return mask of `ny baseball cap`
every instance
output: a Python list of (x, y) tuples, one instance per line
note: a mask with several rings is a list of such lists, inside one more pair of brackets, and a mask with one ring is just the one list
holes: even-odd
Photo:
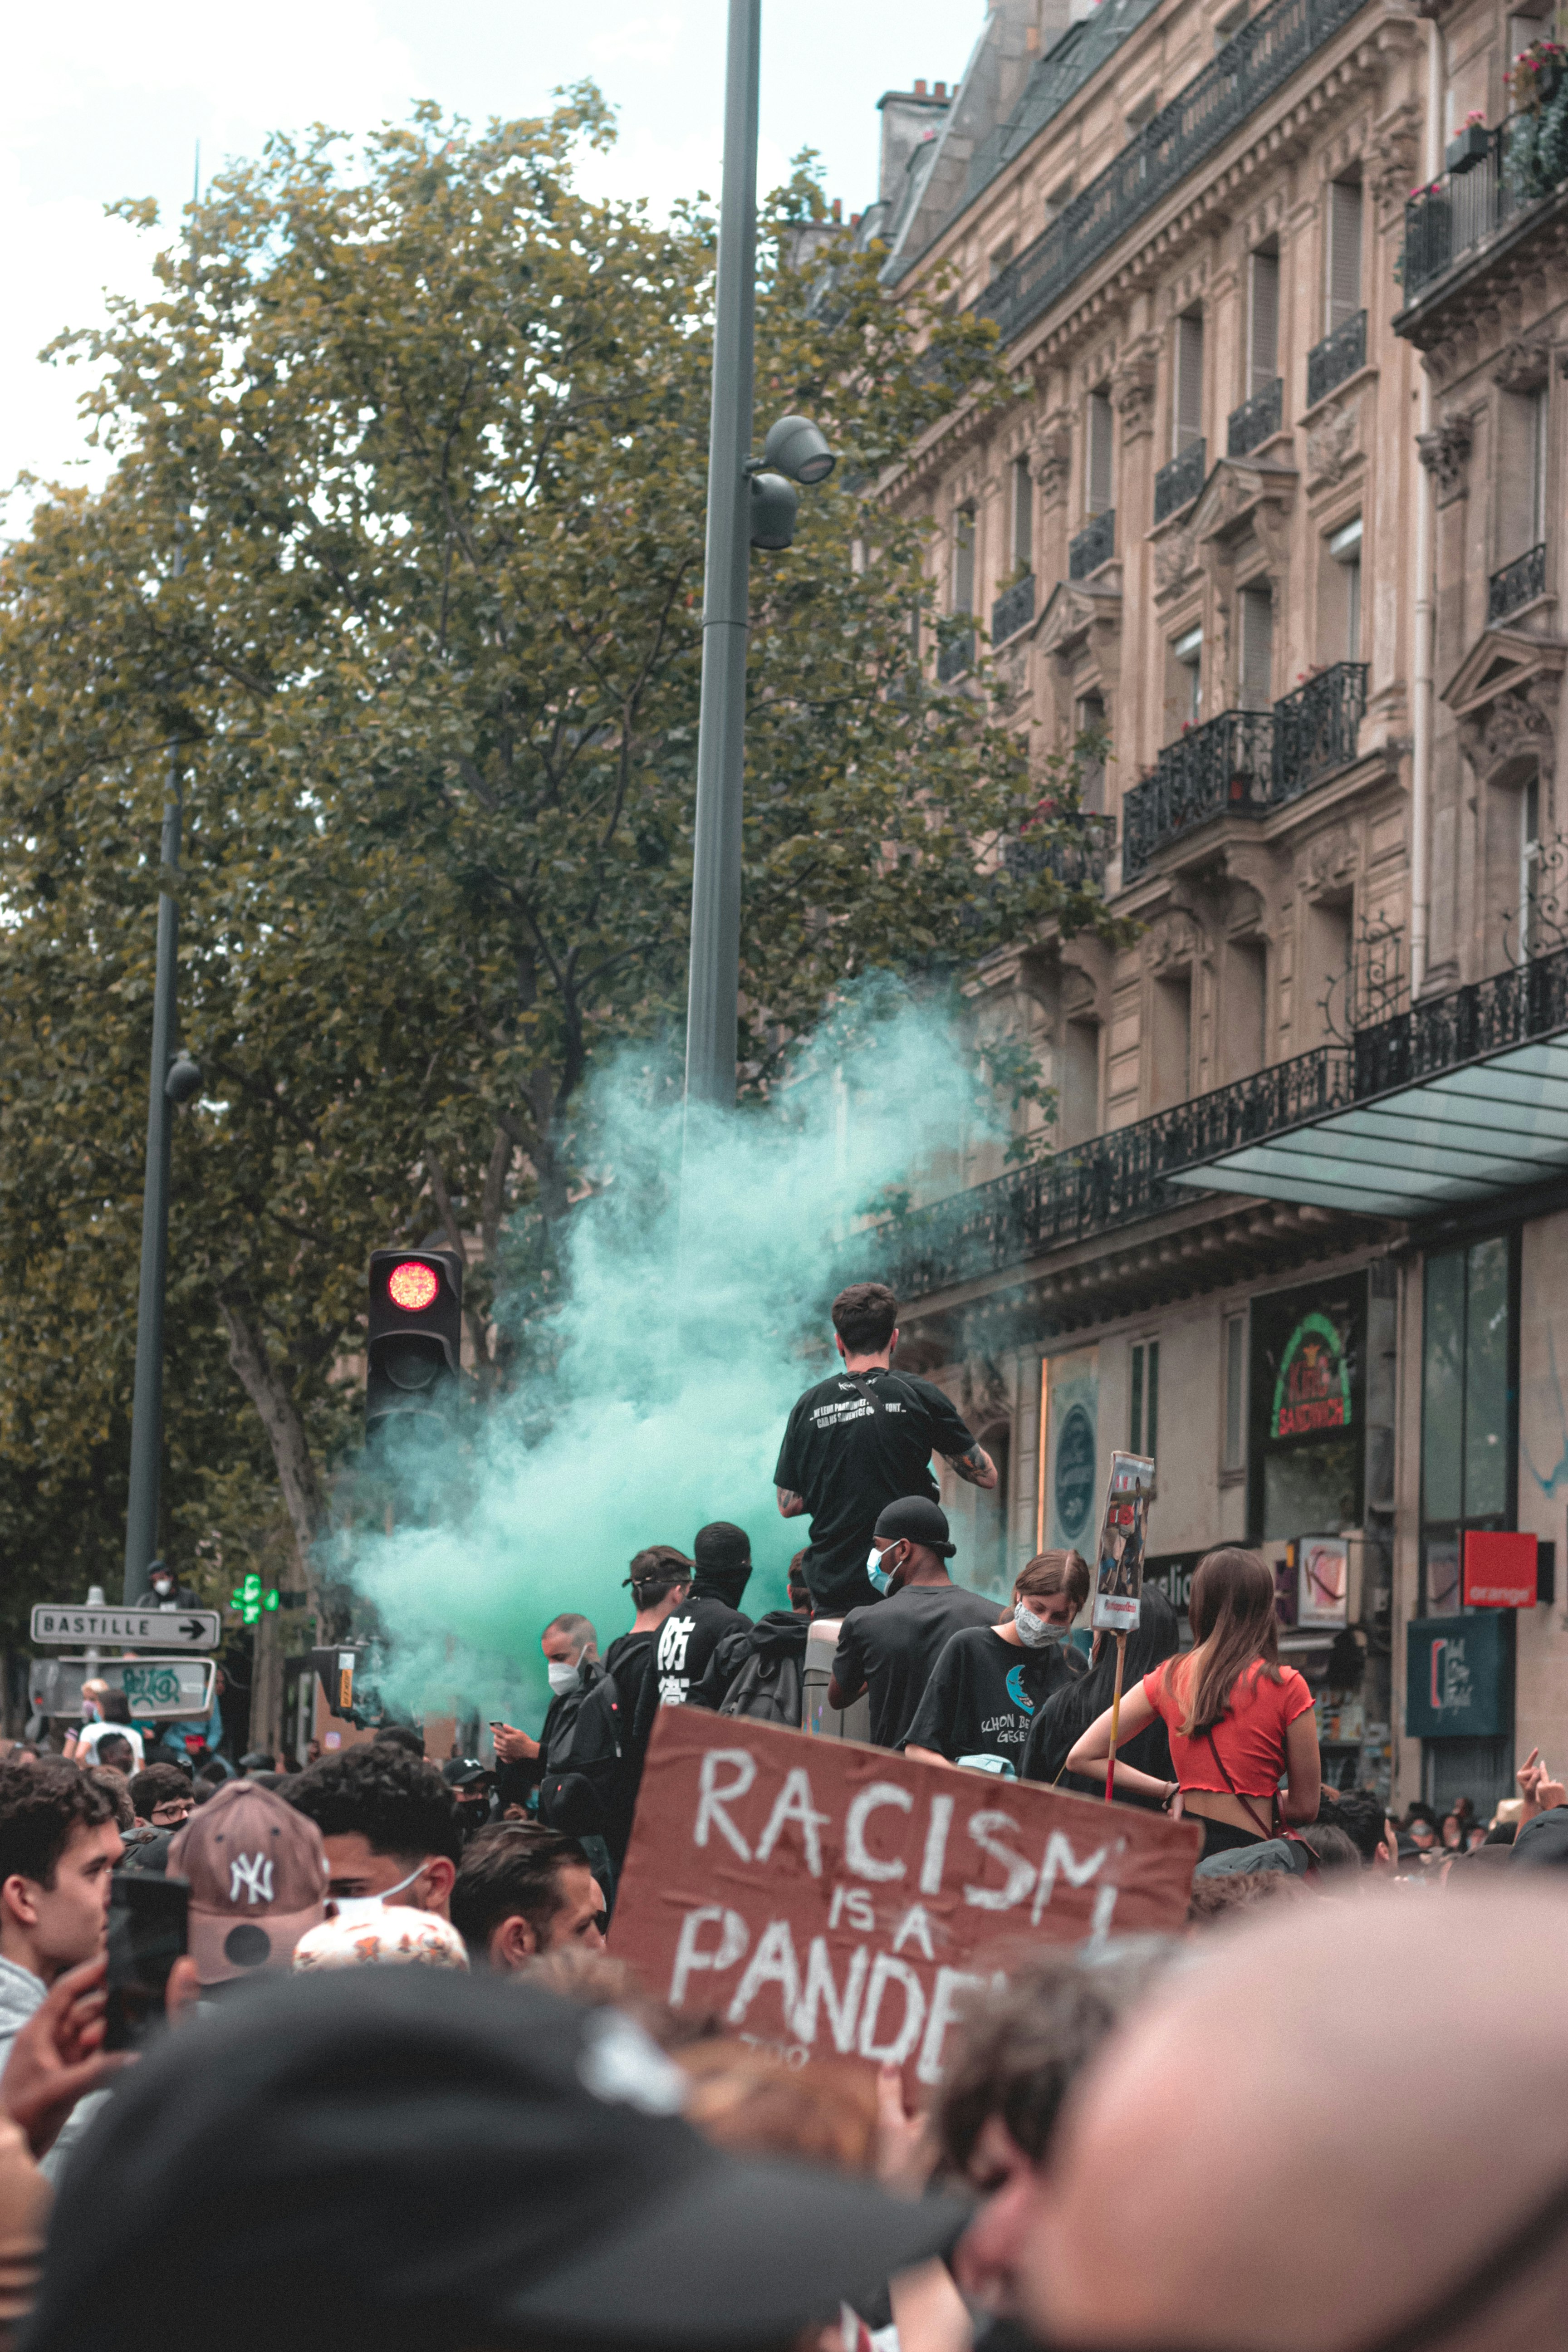
[[(841, 2299), (864, 2309), (889, 2276), (952, 2245), (970, 2209), (947, 2196), (903, 2201), (861, 2178), (784, 2161), (744, 2160), (703, 2140), (681, 2116), (685, 2079), (631, 2021), (615, 2009), (588, 2010), (526, 1982), (418, 1967), (342, 1970), (272, 1979), (194, 2032), (169, 2034), (124, 2076), (61, 2180), (28, 2352), (201, 2352), (218, 2313), (226, 2352), (276, 2352), (279, 2281), (287, 2281), (290, 2352), (339, 2352), (345, 2330), (390, 2352), (593, 2346), (596, 2352), (762, 2352), (837, 2314)], [(158, 2248), (156, 2295), (126, 2294), (123, 2284), (151, 2244)]]
[(167, 1871), (189, 1880), (189, 1948), (203, 1985), (212, 1985), (266, 1968), (287, 1968), (300, 1937), (324, 1919), (328, 1870), (322, 1838), (315, 1823), (253, 1780), (229, 1781), (177, 1832), (168, 1848)]
[(454, 1790), (460, 1790), (493, 1777), (493, 1768), (476, 1758), (450, 1759), (440, 1767), (442, 1779)]
[(905, 1496), (885, 1505), (875, 1523), (874, 1535), (890, 1540), (910, 1540), (945, 1558), (951, 1558), (957, 1548), (951, 1542), (948, 1518), (936, 1504), (922, 1496)]

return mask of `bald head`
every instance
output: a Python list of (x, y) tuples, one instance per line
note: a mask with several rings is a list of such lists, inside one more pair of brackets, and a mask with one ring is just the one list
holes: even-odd
[[(1503, 1888), (1477, 1895), (1396, 1889), (1353, 1903), (1303, 1906), (1216, 1939), (1141, 2010), (1080, 2084), (1065, 2115), (1056, 2163), (1020, 2218), (1012, 2276), (1021, 2311), (1050, 2338), (1076, 2345), (1202, 2347), (1205, 2352), (1338, 2352), (1372, 2343), (1423, 2312), (1520, 2226), (1568, 2172), (1568, 1893)], [(1440, 2343), (1446, 2352), (1512, 2352), (1558, 2339), (1568, 2265), (1568, 2230), (1510, 2291)]]

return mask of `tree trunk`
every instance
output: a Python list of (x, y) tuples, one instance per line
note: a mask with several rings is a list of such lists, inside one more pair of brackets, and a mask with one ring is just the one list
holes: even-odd
[[(290, 1589), (305, 1595), (305, 1606), (320, 1619), (321, 1608), (313, 1565), (313, 1547), (328, 1523), (326, 1501), (299, 1413), (255, 1321), (231, 1302), (220, 1299), (232, 1366), (267, 1431), (294, 1538), (297, 1573)], [(278, 1751), (282, 1739), (283, 1630), (276, 1616), (265, 1612), (256, 1624), (250, 1746)]]

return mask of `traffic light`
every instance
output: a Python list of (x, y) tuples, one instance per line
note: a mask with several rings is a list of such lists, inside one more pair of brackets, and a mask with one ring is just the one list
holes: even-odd
[(381, 1421), (398, 1413), (438, 1413), (461, 1365), (462, 1260), (452, 1251), (378, 1249), (370, 1258), (366, 1396), (367, 1435)]
[(263, 1589), (259, 1573), (250, 1570), (231, 1595), (231, 1603), (245, 1625), (251, 1626), (256, 1624), (262, 1611), (276, 1612), (279, 1606), (277, 1588)]

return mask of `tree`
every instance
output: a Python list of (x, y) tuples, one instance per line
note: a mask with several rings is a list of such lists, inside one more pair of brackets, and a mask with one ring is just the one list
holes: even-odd
[[(122, 1509), (161, 807), (172, 744), (188, 812), (180, 901), (182, 1034), (204, 1066), (205, 1098), (176, 1121), (167, 1406), (166, 1547), (189, 1566), (202, 1539), (244, 1543), (286, 1508), (300, 1580), (326, 1521), (329, 1475), (354, 1430), (354, 1351), (367, 1250), (390, 1237), (478, 1237), (467, 1306), (477, 1381), (505, 1380), (511, 1344), (496, 1297), (526, 1226), (548, 1297), (551, 1230), (568, 1211), (583, 1144), (573, 1125), (585, 1070), (607, 1041), (667, 1034), (683, 1008), (700, 621), (712, 226), (697, 208), (665, 225), (574, 185), (574, 151), (609, 133), (587, 88), (546, 120), (468, 131), (425, 108), (353, 160), (324, 132), (218, 180), (159, 265), (158, 297), (58, 347), (99, 369), (83, 405), (116, 464), (102, 492), (51, 495), (0, 576), (0, 1170), (10, 1202), (1, 1324), (0, 1498), (7, 1545), (58, 1586), (66, 1558), (107, 1561)], [(956, 402), (1005, 399), (992, 330), (924, 298), (894, 307), (876, 284), (877, 254), (837, 257), (831, 303), (789, 257), (821, 199), (804, 173), (766, 208), (759, 289), (757, 414), (816, 413), (842, 455), (834, 479), (803, 504), (799, 545), (755, 565), (747, 769), (742, 1082), (763, 1090), (837, 987), (861, 971), (948, 968), (1055, 912), (1068, 929), (1104, 914), (1088, 881), (1059, 881), (1051, 845), (1079, 837), (1071, 774), (1043, 793), (984, 675), (940, 692), (921, 673), (914, 632), (941, 635), (925, 528), (878, 502), (886, 469)], [(998, 865), (998, 845), (1028, 827), (1037, 854)]]

